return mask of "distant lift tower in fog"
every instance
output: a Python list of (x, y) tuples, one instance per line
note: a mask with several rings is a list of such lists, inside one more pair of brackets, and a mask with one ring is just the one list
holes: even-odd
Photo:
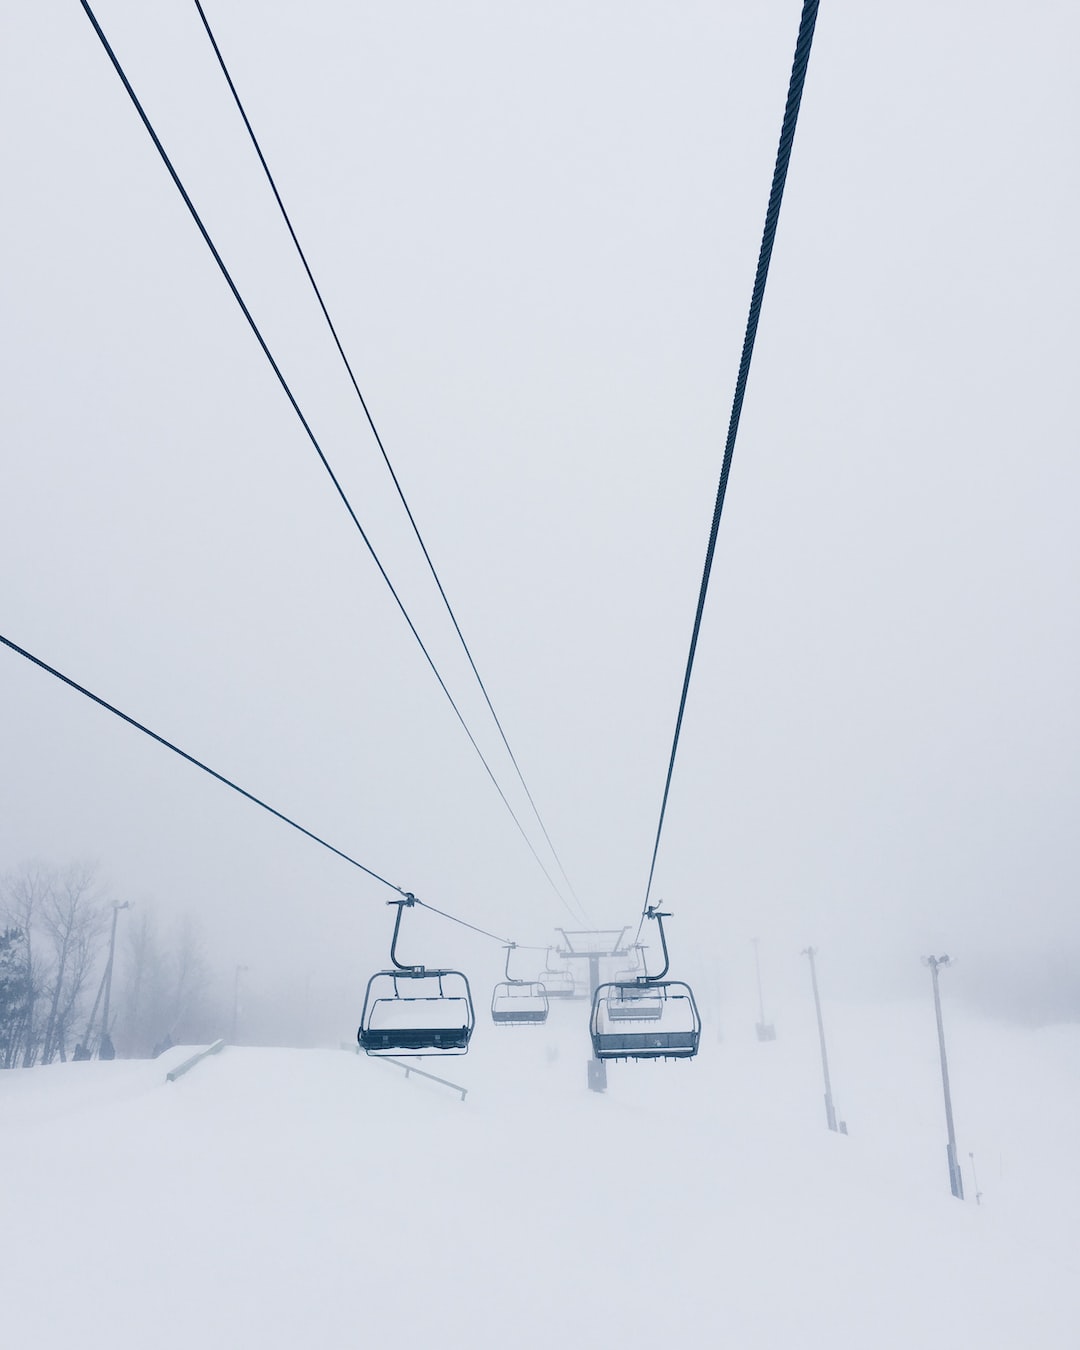
[(759, 953), (759, 940), (755, 937), (752, 941), (754, 953), (757, 988), (759, 1003), (759, 1020), (756, 1026), (757, 1039), (761, 1042), (768, 1042), (776, 1039), (775, 1026), (771, 1023), (766, 1022), (763, 999), (763, 995)]
[[(624, 946), (624, 939), (628, 930), (625, 926), (620, 930), (597, 930), (569, 931), (557, 929), (563, 939), (563, 944), (558, 950), (558, 955), (565, 960), (588, 960), (590, 1007), (600, 984), (600, 960), (627, 956), (628, 949)], [(588, 1062), (588, 1089), (602, 1093), (607, 1088), (607, 1067), (605, 1062), (594, 1055)]]
[(809, 961), (813, 994), (815, 1006), (824, 1080), (824, 1095), (827, 1123), (828, 1127), (831, 1131), (848, 1134), (846, 1122), (838, 1121), (833, 1101), (824, 1027), (815, 963), (816, 951), (812, 946), (802, 951)]
[(231, 1043), (235, 1046), (238, 1042), (238, 1033), (241, 1011), (241, 975), (248, 972), (249, 966), (236, 963), (234, 975), (234, 984), (231, 1029)]
[(953, 963), (947, 954), (940, 957), (923, 957), (923, 964), (931, 969), (945, 1108), (947, 1131), (947, 1158), (951, 1192), (954, 1197), (964, 1200), (962, 1175), (957, 1152), (946, 1050), (939, 987), (939, 969), (948, 967)]

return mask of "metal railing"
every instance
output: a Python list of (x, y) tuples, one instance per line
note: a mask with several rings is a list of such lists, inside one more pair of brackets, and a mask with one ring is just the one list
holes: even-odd
[[(459, 1094), (461, 1102), (466, 1100), (468, 1088), (393, 1057), (382, 1055), (369, 1057), (394, 1066), (404, 1071), (406, 1078), (413, 1074), (444, 1086)], [(343, 1046), (343, 1048), (360, 1055), (359, 1047)]]
[(179, 1078), (208, 1056), (220, 1052), (224, 1047), (225, 1043), (224, 1039), (219, 1039), (210, 1045), (200, 1050), (166, 1074), (166, 1081), (172, 1082)]

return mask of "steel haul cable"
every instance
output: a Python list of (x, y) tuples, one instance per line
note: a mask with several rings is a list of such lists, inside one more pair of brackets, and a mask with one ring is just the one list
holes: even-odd
[(645, 895), (643, 919), (648, 910), (656, 864), (711, 572), (720, 522), (765, 288), (819, 6), (819, 0), (804, 0), (777, 155), (734, 396), (687, 660)]
[(198, 769), (318, 845), (400, 895), (448, 920), (504, 945), (508, 940), (428, 904), (337, 847), (131, 716), (4, 635), (0, 633), (0, 643), (21, 657)]
[(436, 679), (520, 834), (552, 889), (568, 912), (573, 912), (533, 845), (480, 748), (420, 636), (295, 397), (168, 155), (87, 0), (79, 1), (180, 195), (290, 404), (335, 488)]
[(581, 903), (553, 843), (490, 697), (402, 487), (358, 382), (324, 298), (296, 232), (275, 180), (200, 0), (194, 0), (195, 7), (258, 159), (353, 389), (361, 407), (449, 618), (529, 804), (566, 886), (580, 909)]

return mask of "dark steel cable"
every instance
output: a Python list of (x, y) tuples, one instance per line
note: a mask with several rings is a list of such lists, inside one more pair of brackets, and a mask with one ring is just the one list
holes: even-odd
[(272, 370), (332, 482), (426, 660), (519, 832), (551, 887), (569, 913), (573, 911), (554, 881), (525, 831), (481, 750), (412, 621), (321, 447), (191, 199), (187, 192), (87, 0), (79, 0), (141, 120)]
[(788, 93), (742, 352), (697, 604), (646, 890), (643, 917), (648, 907), (703, 614), (714, 557), (715, 548), (765, 288), (820, 0), (804, 0)]
[[(505, 945), (511, 940), (500, 937), (447, 912), (434, 907), (379, 874), (197, 758), (74, 680), (1, 633), (0, 643), (146, 736), (320, 846), (402, 896), (444, 918)], [(540, 947), (523, 948), (523, 950), (547, 950)]]
[(407, 893), (398, 886), (341, 850), (168, 740), (0, 633), (0, 643), (126, 723), (297, 831), (379, 882), (402, 895)]
[(455, 632), (520, 783), (552, 856), (571, 895), (584, 916), (581, 902), (556, 850), (501, 723), (407, 499), (364, 396), (272, 173), (200, 0), (194, 0), (194, 4), (288, 232), (360, 405)]
[[(486, 930), (434, 907), (421, 900), (416, 899), (416, 903), (429, 911), (483, 936), (490, 938), (504, 946), (509, 945), (517, 947), (518, 945), (505, 938), (500, 937)], [(540, 948), (530, 948), (535, 951)]]

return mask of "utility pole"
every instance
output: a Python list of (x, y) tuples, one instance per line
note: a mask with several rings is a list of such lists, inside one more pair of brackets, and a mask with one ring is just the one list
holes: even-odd
[(954, 964), (948, 954), (940, 957), (923, 957), (923, 964), (931, 969), (945, 1108), (947, 1131), (947, 1155), (951, 1194), (958, 1199), (964, 1199), (961, 1168), (958, 1162), (949, 1077), (939, 989), (939, 969)]
[(240, 978), (242, 973), (247, 973), (249, 968), (245, 965), (237, 964), (235, 968), (234, 981), (234, 994), (232, 1016), (231, 1042), (234, 1046), (237, 1042), (238, 1027), (240, 1012)]
[(824, 1081), (824, 1096), (828, 1130), (847, 1134), (846, 1122), (838, 1122), (833, 1101), (824, 1026), (815, 965), (816, 950), (812, 946), (803, 950), (802, 954), (808, 956), (819, 1037)]
[(755, 937), (752, 941), (754, 952), (757, 987), (759, 1002), (759, 1020), (756, 1026), (757, 1039), (761, 1042), (773, 1041), (776, 1037), (775, 1026), (766, 1022), (764, 1009), (762, 985), (759, 955), (759, 939)]
[(103, 988), (102, 1028), (98, 1051), (98, 1059), (111, 1060), (115, 1058), (115, 1048), (111, 1039), (109, 1027), (109, 1016), (112, 976), (113, 972), (118, 915), (120, 911), (130, 908), (130, 901), (120, 904), (114, 903), (112, 907), (113, 912), (110, 937), (109, 952), (106, 967)]

